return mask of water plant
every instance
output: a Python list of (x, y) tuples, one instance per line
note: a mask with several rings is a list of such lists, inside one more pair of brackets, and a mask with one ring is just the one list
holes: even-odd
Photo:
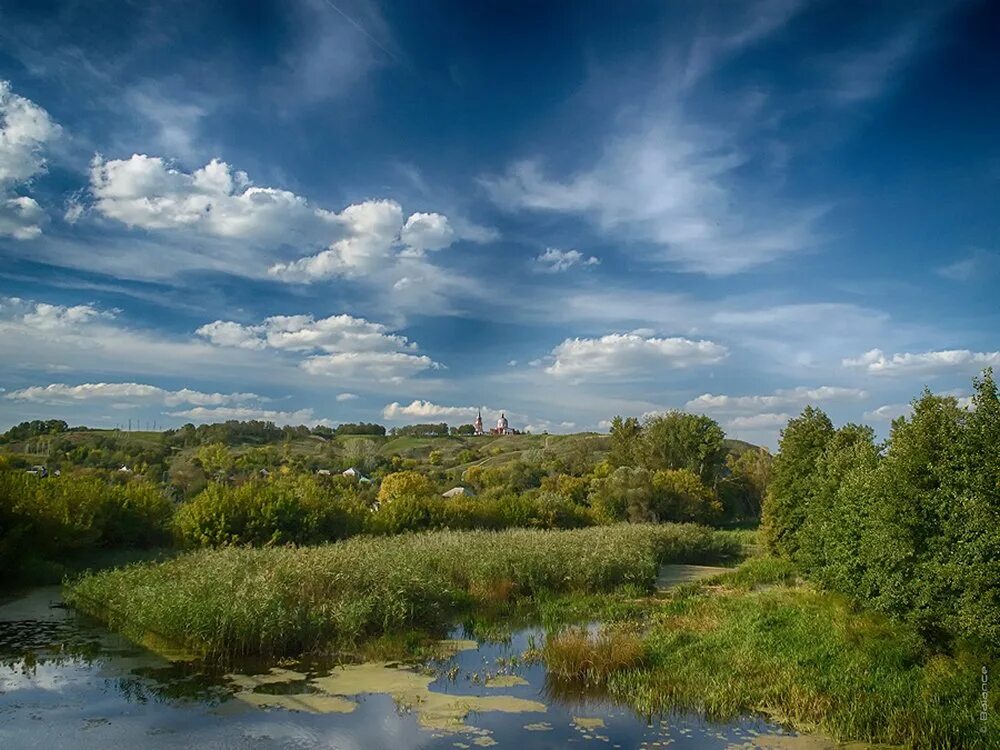
[(500, 532), (434, 532), (386, 537), (362, 536), (318, 547), (233, 547), (192, 552), (162, 563), (135, 565), (85, 576), (67, 586), (67, 601), (139, 641), (155, 636), (211, 657), (299, 654), (411, 627), (436, 627), (483, 601), (495, 606), (499, 591), (512, 601), (553, 593), (608, 591), (623, 586), (651, 588), (660, 562), (699, 562), (737, 553), (739, 545), (707, 528), (693, 525), (621, 525), (562, 531), (511, 530)]

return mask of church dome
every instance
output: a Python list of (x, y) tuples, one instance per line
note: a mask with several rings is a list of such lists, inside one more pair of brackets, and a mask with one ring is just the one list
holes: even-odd
[(507, 429), (508, 425), (508, 421), (503, 413), (502, 413), (500, 417), (497, 422), (497, 428), (501, 430)]

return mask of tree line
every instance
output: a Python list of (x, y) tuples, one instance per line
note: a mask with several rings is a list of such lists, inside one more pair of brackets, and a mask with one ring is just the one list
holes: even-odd
[(929, 642), (945, 646), (970, 643), (977, 649), (996, 650), (1000, 639), (1000, 399), (991, 369), (973, 381), (974, 393), (969, 408), (962, 408), (955, 397), (936, 395), (926, 390), (912, 402), (912, 415), (894, 420), (888, 440), (878, 444), (870, 427), (852, 423), (836, 429), (826, 414), (810, 406), (789, 422), (782, 434), (764, 506), (762, 530), (767, 549), (798, 564), (816, 582), (893, 617), (914, 623)]

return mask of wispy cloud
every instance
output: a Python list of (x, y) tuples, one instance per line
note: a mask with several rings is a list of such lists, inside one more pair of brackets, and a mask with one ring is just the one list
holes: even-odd
[(686, 122), (678, 109), (660, 113), (651, 122), (609, 137), (597, 161), (561, 178), (547, 175), (540, 160), (522, 160), (511, 165), (505, 174), (481, 178), (481, 183), (495, 202), (508, 211), (558, 212), (578, 215), (605, 233), (639, 242), (652, 257), (669, 262), (682, 270), (717, 275), (736, 273), (819, 244), (816, 222), (827, 211), (825, 206), (796, 207), (745, 192), (739, 187), (736, 173), (749, 159), (729, 135), (717, 128)]

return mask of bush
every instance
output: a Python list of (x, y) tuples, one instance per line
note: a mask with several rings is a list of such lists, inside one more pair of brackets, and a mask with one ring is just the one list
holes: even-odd
[(192, 500), (181, 507), (175, 519), (175, 530), (182, 543), (189, 546), (217, 546), (237, 544), (269, 545), (286, 543), (307, 544), (343, 538), (361, 532), (368, 514), (367, 509), (348, 488), (323, 484), (316, 478), (306, 475), (257, 479), (236, 487), (214, 482)]
[(590, 502), (599, 519), (610, 522), (627, 520), (633, 522), (663, 521), (680, 522), (706, 522), (716, 520), (721, 514), (722, 508), (714, 492), (703, 484), (696, 474), (686, 469), (651, 471), (643, 468), (619, 467), (606, 478), (596, 480), (592, 483)]
[(174, 506), (156, 486), (138, 479), (115, 485), (96, 475), (68, 476), (40, 478), (22, 472), (0, 472), (0, 560), (5, 570), (17, 572), (30, 560), (64, 561), (79, 553), (100, 549), (147, 548), (165, 543), (169, 538), (169, 525)]

